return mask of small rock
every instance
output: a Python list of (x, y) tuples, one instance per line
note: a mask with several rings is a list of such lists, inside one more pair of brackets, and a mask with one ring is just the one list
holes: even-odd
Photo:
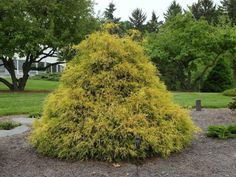
[(119, 168), (121, 165), (117, 163), (113, 163), (112, 165), (116, 168)]

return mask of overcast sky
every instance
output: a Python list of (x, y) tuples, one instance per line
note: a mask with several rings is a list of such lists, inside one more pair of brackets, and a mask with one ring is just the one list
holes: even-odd
[[(95, 6), (95, 11), (97, 14), (100, 10), (101, 13), (103, 13), (105, 8), (107, 7), (110, 2), (112, 2), (116, 5), (117, 11), (115, 12), (115, 16), (117, 17), (121, 17), (123, 21), (124, 20), (128, 20), (128, 18), (133, 10), (133, 9), (137, 8), (141, 8), (148, 16), (149, 19), (152, 11), (155, 11), (158, 16), (161, 17), (158, 19), (163, 20), (163, 13), (167, 11), (166, 10), (170, 4), (173, 0), (96, 0), (94, 1), (98, 4), (96, 5)], [(197, 0), (176, 0), (177, 2), (181, 4), (181, 6), (185, 9), (187, 9), (187, 5), (191, 5), (193, 2), (197, 2)], [(218, 4), (220, 3), (220, 0), (214, 0), (215, 3)]]

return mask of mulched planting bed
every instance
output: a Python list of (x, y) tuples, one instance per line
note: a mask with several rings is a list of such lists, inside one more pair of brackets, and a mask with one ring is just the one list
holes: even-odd
[(0, 177), (81, 177), (111, 177), (123, 177), (127, 176), (140, 177), (210, 177), (236, 177), (236, 139), (223, 140), (208, 138), (203, 134), (209, 125), (226, 125), (236, 123), (236, 115), (227, 109), (208, 109), (200, 112), (191, 111), (194, 122), (202, 128), (203, 132), (199, 134), (190, 146), (180, 153), (174, 154), (167, 159), (157, 157), (135, 163), (119, 163), (121, 166), (117, 168), (109, 163), (93, 161), (75, 161), (64, 161), (41, 156), (37, 154), (32, 147), (28, 144), (27, 139), (29, 132), (9, 137), (0, 138)]

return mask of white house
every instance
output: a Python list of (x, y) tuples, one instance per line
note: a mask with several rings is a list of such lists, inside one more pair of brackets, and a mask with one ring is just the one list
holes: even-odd
[[(30, 71), (29, 75), (34, 76), (32, 75), (37, 75), (43, 73), (53, 73), (62, 72), (64, 70), (65, 66), (65, 64), (59, 64), (57, 65), (51, 66), (44, 71), (33, 71), (35, 70)], [(20, 58), (15, 58), (14, 61), (16, 68), (16, 70), (15, 71), (17, 76), (22, 76), (23, 74), (22, 70), (22, 66), (24, 62), (24, 59)], [(57, 62), (57, 59), (55, 58), (51, 58), (49, 57), (44, 59), (39, 63), (34, 64), (33, 67), (45, 67), (50, 64)], [(4, 66), (0, 66), (0, 75), (2, 77), (9, 77), (9, 73), (8, 72), (4, 67)], [(0, 59), (0, 65), (2, 64), (2, 61)]]

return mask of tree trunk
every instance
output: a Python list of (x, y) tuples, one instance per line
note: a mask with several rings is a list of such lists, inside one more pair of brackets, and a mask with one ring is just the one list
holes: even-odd
[(28, 73), (26, 74), (24, 74), (22, 78), (19, 79), (18, 88), (20, 91), (24, 91), (27, 81), (29, 77)]
[(232, 61), (232, 67), (233, 71), (234, 85), (236, 85), (236, 61)]
[(12, 91), (24, 91), (27, 81), (29, 77), (29, 73), (32, 62), (28, 62), (26, 61), (23, 65), (23, 77), (19, 79), (17, 77), (15, 72), (15, 68), (14, 61), (11, 59), (7, 59), (9, 60), (3, 60), (4, 67), (6, 68), (10, 75), (12, 83), (8, 82), (4, 79), (1, 79), (0, 81), (4, 84)]

